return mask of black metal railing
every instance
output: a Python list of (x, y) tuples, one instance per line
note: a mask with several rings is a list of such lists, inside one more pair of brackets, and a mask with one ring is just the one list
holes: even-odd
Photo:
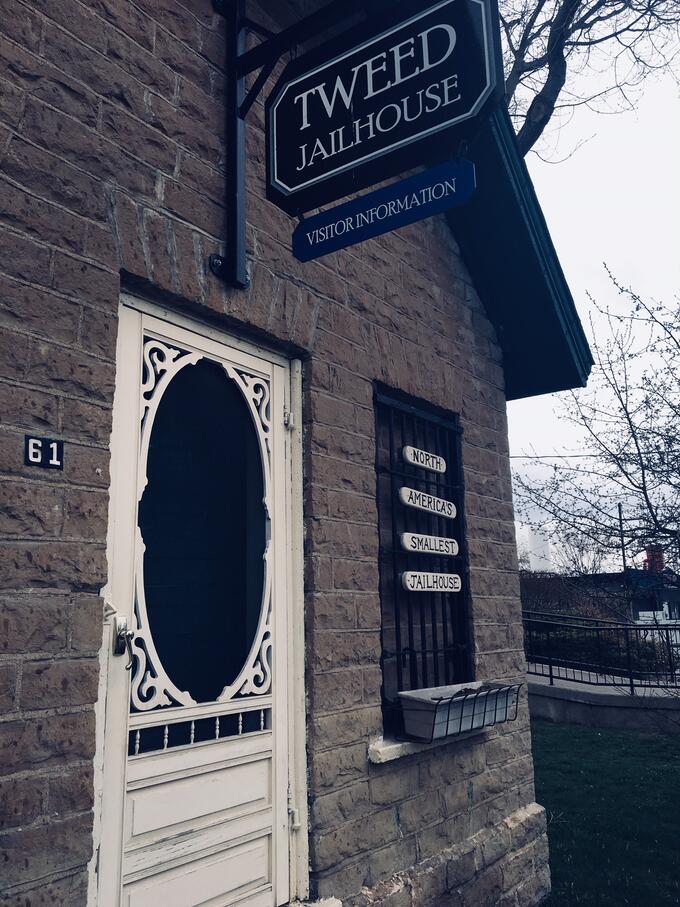
[(560, 680), (602, 686), (622, 688), (635, 695), (636, 690), (669, 688), (680, 689), (680, 623), (651, 623), (647, 625), (610, 622), (568, 615), (553, 615), (542, 612), (524, 611), (523, 616), (525, 649), (529, 674), (548, 678), (551, 685)]

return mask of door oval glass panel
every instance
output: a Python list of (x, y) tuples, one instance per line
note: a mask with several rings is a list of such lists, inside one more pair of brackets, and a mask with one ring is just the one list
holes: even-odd
[(184, 366), (173, 378), (160, 401), (151, 431), (146, 469), (147, 483), (139, 507), (139, 526), (144, 544), (143, 583), (149, 631), (162, 666), (171, 682), (199, 702), (213, 701), (237, 678), (246, 661), (257, 632), (264, 586), (264, 556), (267, 534), (262, 463), (255, 426), (241, 391), (220, 365), (203, 358), (197, 364)]

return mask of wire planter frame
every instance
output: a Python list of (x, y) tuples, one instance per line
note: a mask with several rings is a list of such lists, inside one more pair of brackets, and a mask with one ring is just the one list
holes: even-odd
[(520, 689), (523, 683), (505, 684), (476, 682), (449, 687), (433, 688), (416, 691), (405, 691), (399, 693), (403, 713), (405, 734), (408, 738), (428, 743), (438, 739), (457, 736), (473, 731), (486, 729), (498, 724), (513, 721), (517, 718)]

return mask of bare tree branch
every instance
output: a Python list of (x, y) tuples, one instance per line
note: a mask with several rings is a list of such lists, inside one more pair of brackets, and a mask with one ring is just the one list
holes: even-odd
[(645, 300), (611, 276), (612, 285), (626, 307), (613, 312), (594, 303), (599, 316), (597, 323), (591, 322), (595, 366), (588, 389), (566, 395), (560, 415), (579, 429), (583, 440), (581, 457), (555, 458), (550, 471), (523, 459), (514, 471), (516, 501), (523, 521), (564, 546), (588, 547), (605, 559), (620, 546), (616, 504), (621, 503), (624, 509), (624, 541), (631, 561), (650, 544), (662, 544), (669, 562), (680, 567), (680, 382), (680, 299), (667, 304)]
[(501, 19), (503, 35), (508, 106), (515, 123), (521, 150), (525, 154), (536, 145), (550, 123), (559, 122), (560, 115), (573, 106), (619, 100), (619, 110), (632, 106), (631, 89), (639, 89), (647, 75), (664, 68), (674, 72), (680, 49), (680, 2), (676, 0), (501, 0)]

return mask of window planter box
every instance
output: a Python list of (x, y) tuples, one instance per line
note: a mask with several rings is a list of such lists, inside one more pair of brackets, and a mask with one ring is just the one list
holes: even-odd
[(462, 684), (399, 692), (406, 734), (412, 739), (429, 742), (445, 737), (454, 736), (513, 720), (517, 717), (518, 695), (521, 684), (510, 685), (479, 681)]

